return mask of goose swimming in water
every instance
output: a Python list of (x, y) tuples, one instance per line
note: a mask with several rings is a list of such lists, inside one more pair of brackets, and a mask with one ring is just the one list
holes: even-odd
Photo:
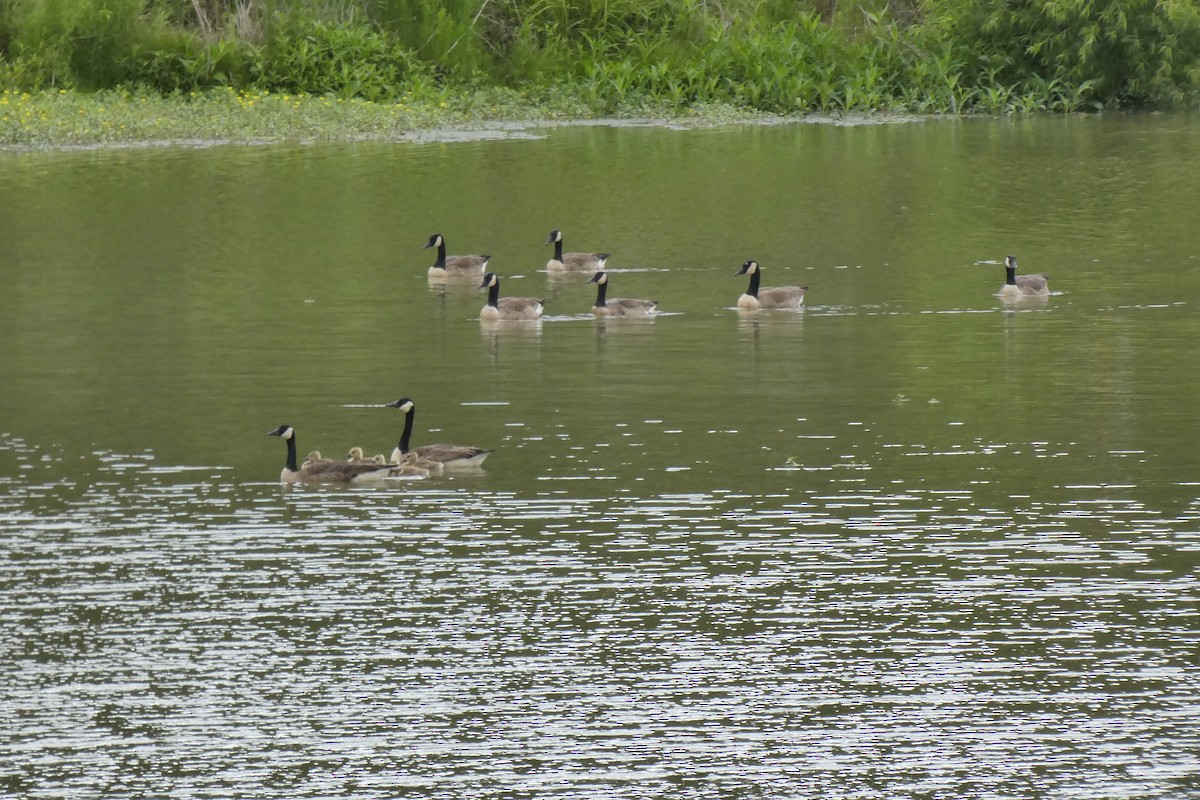
[(760, 286), (761, 268), (757, 261), (747, 260), (736, 274), (738, 275), (749, 274), (750, 278), (748, 289), (738, 298), (737, 307), (741, 310), (749, 311), (760, 309), (789, 309), (794, 310), (802, 308), (808, 287), (790, 286), (769, 288)]
[(428, 271), (429, 277), (458, 278), (475, 278), (485, 274), (491, 255), (469, 255), (447, 256), (445, 238), (440, 234), (433, 234), (423, 248), (437, 247), (437, 259)]
[(369, 458), (365, 457), (362, 447), (354, 446), (347, 452), (346, 460), (353, 463), (372, 463), (378, 465), (385, 465), (388, 463), (385, 457), (381, 454), (377, 454)]
[(444, 468), (475, 467), (480, 466), (492, 451), (478, 447), (443, 444), (432, 444), (409, 449), (415, 414), (415, 403), (409, 398), (405, 397), (385, 406), (399, 409), (405, 413), (405, 423), (401, 438), (392, 453), (391, 460), (397, 464), (405, 463), (408, 456), (413, 453), (418, 458), (441, 463)]
[(385, 478), (391, 468), (386, 465), (355, 463), (320, 458), (319, 452), (313, 451), (303, 464), (297, 466), (297, 448), (295, 431), (291, 426), (284, 424), (267, 434), (281, 437), (287, 444), (287, 459), (280, 475), (281, 483), (360, 482)]
[(555, 248), (554, 256), (547, 262), (546, 269), (551, 272), (592, 272), (604, 269), (606, 261), (611, 255), (607, 253), (599, 253), (563, 252), (563, 239), (562, 232), (556, 229), (550, 232), (546, 245), (554, 244)]
[(499, 277), (494, 273), (487, 273), (479, 289), (488, 289), (488, 299), (478, 318), (483, 321), (494, 321), (535, 320), (541, 318), (545, 300), (532, 298), (499, 297)]
[(601, 271), (595, 274), (588, 282), (598, 284), (596, 300), (591, 312), (598, 317), (609, 316), (648, 316), (653, 314), (659, 302), (651, 300), (623, 298), (607, 299), (608, 273)]
[(1010, 255), (1005, 258), (1006, 280), (999, 292), (1000, 297), (1007, 300), (1012, 300), (1024, 297), (1047, 297), (1050, 293), (1048, 286), (1048, 275), (1041, 273), (1017, 275), (1017, 260), (1015, 256)]

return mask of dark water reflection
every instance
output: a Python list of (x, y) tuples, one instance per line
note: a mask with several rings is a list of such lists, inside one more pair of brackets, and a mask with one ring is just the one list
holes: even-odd
[[(152, 460), (101, 455), (113, 474), (78, 486), (31, 475), (6, 487), (5, 619), (15, 680), (6, 691), (8, 784), (22, 796), (251, 794), (370, 795), (411, 789), (433, 797), (530, 791), (558, 796), (817, 792), (979, 796), (1171, 796), (1194, 787), (1197, 503), (1170, 517), (1137, 501), (1134, 486), (1060, 486), (1069, 501), (1007, 495), (984, 485), (941, 489), (851, 477), (869, 464), (839, 470), (792, 493), (750, 493), (733, 490), (595, 496), (568, 479), (520, 493), (412, 482), (392, 491), (281, 490), (271, 485), (226, 483), (227, 474), (155, 470)], [(912, 448), (913, 459), (972, 458)], [(21, 465), (42, 460), (10, 440)]]
[[(542, 142), (0, 155), (0, 191), (17, 202), (1, 216), (0, 485), (0, 793), (17, 797), (730, 797), (1177, 798), (1200, 792), (1197, 571), (1200, 560), (1200, 460), (1189, 438), (1197, 396), (1196, 168), (1200, 133), (1183, 117), (1112, 117), (703, 131), (557, 130)], [(402, 420), (380, 405), (407, 393), (418, 400), (418, 437), (497, 447), (481, 472), (365, 489), (278, 487), (282, 448), (264, 433), (284, 420), (297, 426), (302, 450), (390, 449)], [(485, 327), (474, 319), (484, 299), (471, 287), (429, 285), (420, 244), (438, 229), (458, 252), (492, 252), (508, 293), (549, 298), (543, 322)], [(666, 313), (650, 321), (589, 319), (593, 287), (541, 274), (550, 227), (572, 232), (570, 247), (610, 250), (619, 295), (656, 298)], [(766, 265), (766, 282), (811, 285), (807, 311), (746, 316), (733, 311), (747, 256)], [(1007, 252), (1052, 275), (1049, 301), (1004, 307), (995, 296)]]

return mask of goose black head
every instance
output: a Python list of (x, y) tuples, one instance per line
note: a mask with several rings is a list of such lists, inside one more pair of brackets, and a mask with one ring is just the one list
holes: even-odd
[(1005, 264), (1006, 268), (1017, 269), (1017, 261), (1016, 257), (1012, 255), (1008, 255), (1005, 259)]
[(284, 424), (266, 434), (272, 436), (278, 436), (286, 440), (293, 438), (294, 434), (294, 430), (290, 425)]
[(489, 272), (483, 277), (483, 281), (479, 287), (481, 290), (498, 284), (498, 277), (495, 273)]
[(444, 239), (441, 234), (434, 234), (429, 239), (422, 249), (441, 246), (444, 242)]
[(736, 274), (737, 275), (748, 274), (746, 273), (753, 274), (761, 269), (760, 268), (757, 262), (753, 260), (747, 260), (742, 266)]
[(605, 284), (608, 279), (607, 273), (603, 271), (599, 271), (586, 283), (594, 283)]
[(386, 407), (390, 407), (399, 409), (407, 413), (411, 411), (415, 406), (412, 400), (406, 396), (392, 403), (386, 404)]
[(547, 240), (545, 243), (547, 245), (561, 241), (562, 237), (561, 231), (557, 229), (551, 231)]

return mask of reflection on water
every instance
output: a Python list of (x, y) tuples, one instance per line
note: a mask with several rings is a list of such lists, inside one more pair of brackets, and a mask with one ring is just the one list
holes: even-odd
[[(0, 191), (17, 199), (0, 218), (0, 376), (0, 795), (19, 797), (551, 797), (1178, 798), (1200, 791), (1196, 597), (1200, 547), (1200, 458), (1190, 440), (1200, 382), (1196, 207), (1200, 131), (1185, 118), (1106, 115), (852, 127), (784, 126), (689, 131), (595, 127), (557, 130), (543, 141), (0, 155)], [(406, 395), (421, 405), (413, 443), (465, 442), (496, 449), (482, 469), (372, 486), (278, 486), (282, 450), (261, 433), (285, 419), (324, 454), (392, 452), (404, 420), (381, 405)], [(488, 245), (507, 294), (548, 299), (539, 322), (480, 322), (479, 280), (428, 281), (428, 231)], [(593, 319), (590, 275), (546, 275), (545, 232), (556, 225), (615, 252), (620, 296), (657, 298), (663, 311), (649, 319)], [(813, 287), (804, 311), (737, 314), (734, 269), (751, 252), (771, 266), (769, 283)], [(996, 299), (1004, 254), (1053, 275), (1055, 295), (1007, 307)], [(557, 187), (565, 175), (589, 203), (563, 203)]]
[[(725, 490), (638, 494), (605, 490), (605, 471), (555, 475), (545, 488), (517, 493), (490, 488), (486, 478), (407, 482), (380, 489), (278, 486), (231, 481), (229, 472), (155, 469), (153, 457), (98, 453), (88, 482), (56, 478), (62, 459), (10, 438), (2, 449), (21, 477), (7, 480), (2, 507), (7, 555), (0, 567), (8, 656), (3, 780), (17, 796), (182, 796), (286, 792), (291, 796), (370, 796), (403, 786), (430, 796), (470, 797), (512, 792), (708, 797), (715, 791), (787, 794), (804, 785), (828, 785), (842, 794), (993, 796), (1178, 796), (1196, 787), (1193, 730), (1200, 719), (1194, 680), (1197, 502), (1169, 517), (1133, 498), (1134, 486), (1059, 486), (1054, 499), (1005, 494), (982, 482), (947, 488), (876, 480), (849, 472), (786, 493)], [(903, 446), (911, 457), (962, 458)]]
[(544, 320), (540, 318), (528, 320), (503, 320), (483, 319), (479, 320), (480, 331), (485, 339), (496, 339), (502, 336), (507, 336), (531, 338), (537, 338), (541, 333)]
[(453, 293), (468, 295), (474, 293), (478, 295), (481, 291), (482, 276), (465, 277), (461, 276), (431, 276), (428, 279), (429, 292), (433, 295), (445, 295)]
[(605, 334), (617, 335), (642, 334), (650, 334), (654, 331), (657, 319), (663, 317), (672, 316), (668, 313), (655, 311), (650, 314), (643, 316), (588, 316), (594, 323), (598, 336)]
[[(545, 275), (547, 282), (550, 286), (563, 287), (569, 287), (588, 284), (589, 279), (596, 273), (593, 271), (546, 271)], [(588, 292), (591, 293), (595, 291), (588, 286)]]

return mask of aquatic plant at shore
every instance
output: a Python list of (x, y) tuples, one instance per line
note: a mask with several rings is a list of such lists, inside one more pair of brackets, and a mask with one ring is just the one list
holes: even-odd
[(561, 95), (599, 115), (642, 102), (677, 109), (716, 102), (771, 113), (840, 110), (901, 110), (921, 112), (1002, 112), (1138, 106), (1182, 107), (1200, 99), (1200, 11), (1194, 0), (1107, 0), (1085, 5), (1073, 0), (1054, 0), (1034, 7), (969, 0), (938, 0), (838, 7), (808, 2), (732, 0), (614, 0), (601, 4), (549, 0), (386, 0), (362, 5), (333, 0), (301, 4), (270, 0), (13, 0), (0, 10), (0, 86), (12, 89), (114, 89), (169, 95), (224, 87), (394, 102), (407, 96), (434, 102), (484, 88), (513, 90), (537, 99)]
[[(489, 123), (586, 117), (587, 109), (577, 106), (536, 104), (512, 90), (490, 89), (473, 92), (450, 92), (435, 101), (406, 96), (385, 103), (353, 98), (272, 92), (265, 90), (237, 90), (228, 87), (200, 92), (162, 96), (154, 92), (46, 90), (31, 92), (0, 90), (0, 146), (59, 147), (159, 143), (184, 143), (375, 140), (397, 140), (434, 129), (476, 127)], [(731, 111), (717, 111), (728, 119)]]

